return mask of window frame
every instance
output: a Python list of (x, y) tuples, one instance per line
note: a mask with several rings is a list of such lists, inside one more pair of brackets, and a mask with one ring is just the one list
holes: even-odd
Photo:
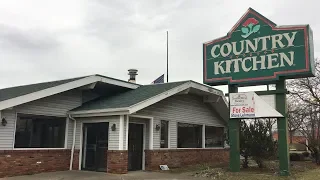
[[(38, 114), (24, 113), (16, 112), (15, 114), (14, 129), (13, 134), (13, 138), (12, 149), (15, 150), (62, 150), (67, 149), (68, 145), (68, 141), (69, 123), (70, 122), (68, 117), (67, 116), (59, 115), (54, 115)], [(60, 118), (65, 118), (65, 123), (64, 140), (63, 147), (59, 148), (31, 148), (33, 147), (27, 148), (17, 148), (15, 147), (16, 137), (15, 139), (17, 127), (18, 115), (27, 115), (42, 116), (46, 116)]]
[[(169, 149), (170, 147), (170, 121), (168, 120), (160, 120), (160, 149)], [(161, 142), (162, 138), (161, 140), (162, 136), (161, 138), (162, 132), (162, 121), (168, 122), (167, 123), (167, 147), (162, 148), (161, 146)]]
[[(224, 136), (226, 127), (223, 127), (211, 125), (204, 125), (204, 131), (205, 129), (204, 136), (204, 149), (223, 149), (225, 148), (224, 141), (225, 143), (224, 139)], [(223, 139), (222, 144), (223, 142), (222, 146), (212, 147), (206, 147), (206, 141), (205, 143), (206, 137), (206, 127), (222, 128), (223, 128), (223, 132), (222, 137)]]
[[(199, 123), (194, 123), (179, 121), (177, 121), (177, 136), (176, 134), (177, 147), (176, 145), (177, 149), (206, 149), (203, 147), (203, 143), (205, 139), (204, 140), (203, 132), (204, 134), (203, 129), (203, 124)], [(200, 126), (201, 130), (202, 131), (200, 135), (201, 139), (201, 147), (197, 148), (181, 148), (178, 146), (179, 142), (178, 140), (179, 132), (179, 123), (184, 124), (196, 125)]]

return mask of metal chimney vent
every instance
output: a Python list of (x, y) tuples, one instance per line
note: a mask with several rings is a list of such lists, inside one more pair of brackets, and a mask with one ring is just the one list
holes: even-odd
[(129, 73), (128, 74), (130, 77), (128, 81), (134, 83), (136, 83), (136, 75), (139, 75), (137, 74), (138, 70), (136, 69), (129, 69), (128, 71)]

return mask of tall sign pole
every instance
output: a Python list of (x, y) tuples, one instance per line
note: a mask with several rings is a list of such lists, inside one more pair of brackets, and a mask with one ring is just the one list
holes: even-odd
[[(229, 167), (232, 172), (239, 172), (240, 170), (240, 143), (239, 139), (240, 127), (240, 121), (237, 119), (235, 119), (229, 118), (228, 124), (229, 128), (229, 137), (230, 147), (232, 147), (230, 150), (230, 160)], [(237, 93), (238, 91), (238, 87), (234, 85), (228, 85), (228, 90), (229, 94), (232, 93)], [(230, 106), (230, 98), (229, 100), (229, 108)], [(230, 112), (230, 107), (229, 110)]]
[(289, 166), (290, 168), (289, 159), (289, 154), (288, 149), (289, 151), (288, 142), (288, 125), (286, 105), (286, 86), (285, 79), (283, 78), (279, 78), (279, 79), (276, 83), (276, 89), (278, 92), (276, 95), (276, 107), (277, 111), (281, 113), (284, 117), (282, 118), (277, 118), (278, 138), (278, 144), (279, 148), (278, 148), (280, 172), (280, 175), (288, 175), (289, 173)]
[(167, 33), (167, 84), (168, 82), (168, 71), (169, 65), (168, 62), (169, 64), (168, 58), (169, 60), (168, 55), (168, 30)]
[[(288, 130), (288, 122), (286, 116), (286, 89), (285, 80), (289, 79), (310, 77), (314, 76), (314, 71), (315, 67), (314, 63), (313, 42), (312, 30), (309, 25), (291, 26), (278, 26), (274, 23), (250, 7), (247, 11), (225, 36), (216, 39), (203, 44), (203, 82), (208, 85), (228, 85), (229, 89), (229, 93), (237, 93), (237, 88), (242, 86), (263, 85), (276, 84), (276, 91), (265, 91), (264, 94), (275, 94), (276, 98), (276, 110), (282, 115), (277, 119), (279, 135), (279, 145), (280, 175), (286, 176), (290, 174), (289, 165)], [(230, 170), (233, 172), (240, 172), (239, 122), (241, 118), (232, 116), (230, 111), (229, 124), (230, 158)], [(269, 115), (263, 115), (268, 119)]]

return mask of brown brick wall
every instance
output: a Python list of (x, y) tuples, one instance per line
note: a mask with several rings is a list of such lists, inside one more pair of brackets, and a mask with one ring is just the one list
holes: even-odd
[(159, 165), (168, 165), (170, 169), (171, 168), (175, 168), (185, 166), (199, 164), (207, 163), (214, 164), (225, 164), (229, 162), (229, 150), (227, 149), (172, 149), (170, 150), (145, 150), (146, 154), (146, 170), (160, 170)]
[(73, 162), (72, 166), (72, 170), (79, 170), (79, 154), (80, 150), (75, 149), (74, 151)]
[(126, 174), (128, 171), (128, 151), (124, 150), (108, 150), (107, 153), (107, 172), (109, 173), (122, 174)]
[(65, 170), (69, 170), (70, 158), (71, 150), (67, 149), (65, 150), (4, 150), (0, 151), (0, 177), (12, 176), (32, 174), (44, 172), (61, 171)]

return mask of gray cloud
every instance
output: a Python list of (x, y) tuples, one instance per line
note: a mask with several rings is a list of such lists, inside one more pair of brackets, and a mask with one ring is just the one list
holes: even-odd
[(9, 50), (13, 50), (17, 49), (31, 51), (37, 51), (37, 52), (45, 50), (49, 50), (55, 48), (59, 46), (59, 42), (58, 41), (54, 35), (41, 30), (42, 29), (35, 29), (25, 30), (15, 27), (9, 25), (1, 24), (0, 25), (0, 46)]
[[(125, 80), (128, 78), (127, 69), (132, 68), (139, 69), (138, 82), (142, 84), (148, 84), (166, 71), (166, 31), (169, 30), (169, 80), (173, 81), (191, 79), (202, 83), (202, 43), (225, 35), (250, 6), (271, 20), (280, 25), (293, 24), (310, 24), (314, 32), (315, 50), (315, 56), (319, 56), (320, 24), (317, 19), (317, 2), (313, 1), (308, 2), (296, 0), (275, 0), (263, 1), (249, 0), (245, 2), (233, 0), (219, 1), (205, 0), (201, 1), (181, 0), (172, 1), (168, 0), (142, 0), (138, 1), (116, 0), (83, 0), (53, 1), (48, 4), (40, 0), (30, 0), (31, 6), (15, 0), (0, 1), (0, 87), (67, 78), (97, 73)], [(19, 13), (15, 13), (20, 5)], [(220, 88), (226, 90), (225, 86)]]

